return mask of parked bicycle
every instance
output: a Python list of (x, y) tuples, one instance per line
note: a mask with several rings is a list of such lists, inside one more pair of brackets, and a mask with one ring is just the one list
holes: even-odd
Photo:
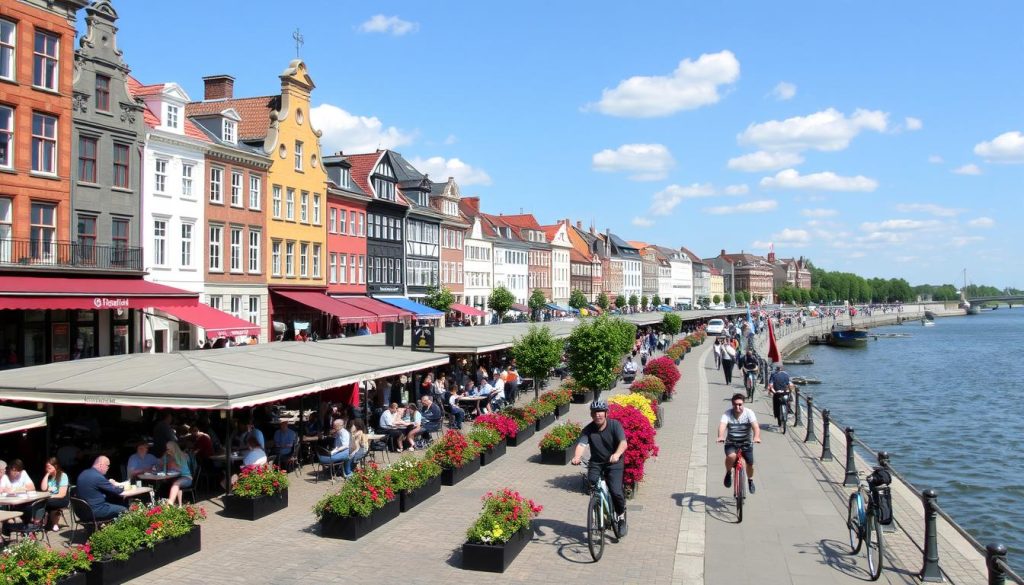
[(891, 474), (882, 467), (877, 467), (867, 478), (861, 478), (857, 490), (849, 496), (847, 523), (852, 554), (858, 554), (863, 547), (867, 558), (869, 576), (872, 581), (877, 580), (881, 574), (884, 545), (881, 527), (892, 522), (892, 512), (890, 488)]
[[(595, 562), (599, 561), (603, 554), (606, 530), (610, 527), (617, 540), (621, 538), (618, 522), (615, 521), (615, 516), (610, 492), (604, 476), (606, 464), (594, 463), (588, 460), (585, 463), (588, 470), (591, 466), (600, 466), (599, 478), (595, 485), (590, 485), (586, 471), (583, 475), (583, 480), (590, 494), (587, 510), (587, 542), (590, 553)], [(624, 510), (624, 520), (628, 511)]]

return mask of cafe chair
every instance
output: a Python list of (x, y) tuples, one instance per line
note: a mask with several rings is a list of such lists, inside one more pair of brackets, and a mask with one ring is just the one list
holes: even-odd
[[(45, 521), (46, 513), (46, 500), (39, 500), (31, 505), (25, 515), (29, 520), (20, 524), (11, 525), (10, 531), (10, 535), (19, 537), (30, 536), (34, 539), (38, 539), (37, 535), (42, 533), (48, 545), (50, 544), (48, 528)], [(38, 524), (35, 520), (37, 516), (41, 518)]]
[(182, 490), (182, 498), (189, 497), (194, 505), (197, 503), (197, 495), (199, 482), (203, 476), (202, 468), (197, 465), (192, 468), (192, 483), (190, 487), (184, 488)]
[(344, 466), (344, 461), (340, 461), (335, 463), (323, 463), (320, 457), (331, 458), (331, 449), (325, 448), (317, 448), (316, 452), (316, 456), (314, 460), (314, 472), (315, 482), (318, 483), (321, 475), (326, 471), (332, 484), (334, 483), (336, 476), (340, 475), (336, 469), (339, 466)]
[(70, 502), (74, 523), (70, 542), (74, 542), (80, 525), (86, 527), (86, 538), (110, 520), (97, 520), (94, 512), (90, 505), (84, 500), (74, 496), (70, 496)]

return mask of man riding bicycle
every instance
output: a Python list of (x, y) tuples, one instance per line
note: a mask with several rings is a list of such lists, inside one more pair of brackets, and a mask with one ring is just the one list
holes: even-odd
[(732, 472), (737, 460), (737, 451), (741, 450), (747, 464), (748, 482), (748, 487), (751, 494), (755, 493), (754, 476), (754, 460), (752, 443), (760, 443), (760, 429), (754, 411), (744, 408), (745, 395), (737, 393), (732, 396), (732, 408), (726, 410), (721, 419), (718, 431), (717, 442), (724, 443), (726, 472), (724, 482), (726, 488), (732, 487)]
[(585, 450), (589, 445), (591, 465), (588, 469), (588, 481), (592, 487), (597, 483), (601, 469), (605, 473), (619, 528), (619, 534), (625, 537), (627, 528), (624, 516), (625, 506), (625, 498), (623, 486), (624, 464), (622, 457), (627, 448), (626, 436), (620, 421), (608, 419), (608, 404), (603, 400), (594, 400), (590, 406), (592, 421), (582, 429), (571, 464), (579, 465)]
[(775, 371), (770, 375), (768, 383), (768, 391), (772, 398), (774, 416), (779, 420), (780, 411), (780, 407), (787, 394), (793, 391), (795, 387), (791, 380), (790, 376), (784, 370), (782, 362), (775, 365)]
[(759, 361), (752, 348), (748, 347), (744, 356), (740, 357), (739, 364), (744, 374), (744, 385), (747, 390), (747, 400), (753, 400), (753, 391), (756, 385), (756, 376), (759, 366)]

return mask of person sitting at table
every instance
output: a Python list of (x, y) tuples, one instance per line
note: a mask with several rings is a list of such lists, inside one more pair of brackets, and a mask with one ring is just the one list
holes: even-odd
[(46, 487), (51, 496), (46, 502), (45, 507), (47, 514), (44, 526), (51, 526), (54, 532), (59, 531), (59, 521), (62, 514), (62, 510), (67, 508), (70, 504), (69, 493), (69, 478), (63, 471), (57, 458), (52, 456), (45, 464), (45, 473), (41, 481), (41, 485)]
[(242, 466), (265, 465), (268, 461), (267, 454), (259, 444), (255, 436), (250, 435), (247, 440), (247, 451), (242, 461)]
[(288, 422), (282, 420), (279, 424), (279, 428), (274, 435), (274, 444), (279, 464), (293, 454), (298, 440), (297, 433), (289, 427)]
[(183, 497), (182, 490), (192, 486), (192, 472), (189, 463), (189, 458), (180, 448), (177, 442), (173, 441), (169, 441), (166, 446), (166, 451), (164, 456), (166, 466), (169, 471), (175, 471), (180, 474), (171, 485), (168, 497), (169, 502), (181, 506), (183, 502)]
[(366, 427), (364, 421), (360, 419), (354, 419), (350, 426), (350, 438), (349, 449), (350, 457), (344, 460), (344, 477), (347, 478), (353, 474), (353, 465), (365, 457), (369, 451), (369, 436), (366, 431)]
[(149, 452), (150, 448), (149, 442), (144, 440), (138, 442), (136, 448), (136, 452), (129, 457), (126, 467), (128, 474), (128, 480), (135, 480), (137, 476), (145, 472), (156, 471), (157, 467), (160, 463), (160, 460)]
[(188, 428), (188, 437), (192, 447), (192, 450), (199, 462), (207, 461), (215, 454), (215, 447), (211, 436), (200, 429), (196, 424)]
[(96, 520), (104, 520), (111, 519), (125, 512), (127, 508), (122, 504), (109, 502), (107, 497), (114, 497), (120, 502), (123, 489), (113, 478), (108, 480), (105, 476), (109, 469), (110, 459), (101, 455), (96, 458), (92, 466), (81, 472), (77, 479), (76, 486), (77, 496), (84, 500), (91, 508)]
[(318, 459), (322, 466), (332, 466), (350, 459), (350, 453), (351, 437), (343, 419), (336, 419), (332, 426), (332, 434), (333, 440), (331, 445), (331, 449), (327, 455), (319, 455)]
[(449, 393), (447, 398), (452, 416), (454, 420), (450, 428), (457, 430), (461, 429), (467, 413), (459, 406), (458, 401), (459, 397), (457, 385), (453, 384), (449, 388)]
[(429, 433), (441, 431), (442, 426), (443, 412), (440, 406), (435, 403), (432, 396), (425, 396), (420, 399), (421, 404), (422, 424), (422, 430), (429, 442)]
[[(403, 413), (402, 419), (406, 426), (407, 431), (404, 436), (404, 440), (409, 446), (409, 451), (415, 451), (416, 447), (417, 436), (422, 430), (422, 415), (418, 410), (415, 402), (408, 402)], [(403, 441), (400, 438), (400, 443)]]
[(252, 423), (254, 422), (250, 421), (246, 425), (246, 431), (240, 436), (240, 444), (245, 448), (248, 444), (248, 437), (253, 435), (256, 439), (261, 449), (265, 449), (265, 439), (261, 430)]
[(6, 473), (0, 481), (0, 493), (18, 493), (36, 490), (35, 484), (24, 470), (24, 463), (19, 459), (14, 459), (6, 469)]
[(398, 452), (403, 452), (402, 443), (406, 431), (405, 424), (401, 419), (397, 402), (392, 402), (387, 409), (381, 414), (379, 422), (379, 431), (387, 436), (387, 440), (392, 449)]

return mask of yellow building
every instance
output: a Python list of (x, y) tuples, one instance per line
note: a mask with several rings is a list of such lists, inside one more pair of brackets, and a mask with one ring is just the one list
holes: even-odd
[(709, 287), (709, 297), (713, 303), (716, 295), (718, 296), (720, 301), (724, 302), (725, 287), (723, 274), (719, 270), (711, 267)]

